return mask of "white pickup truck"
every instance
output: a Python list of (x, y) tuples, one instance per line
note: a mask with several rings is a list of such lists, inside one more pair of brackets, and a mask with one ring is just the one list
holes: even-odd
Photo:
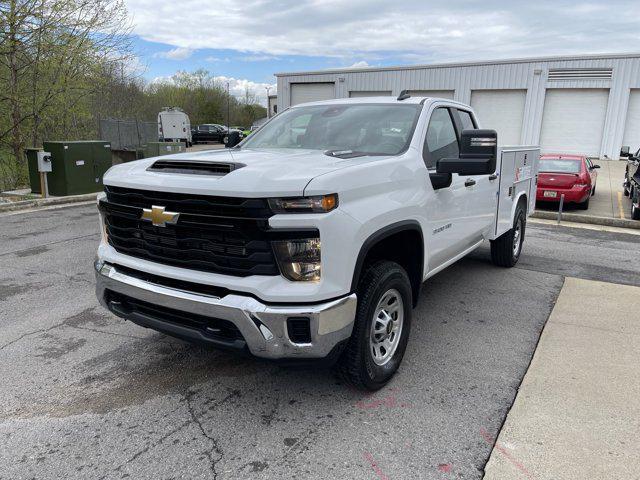
[(423, 282), (489, 240), (494, 264), (511, 268), (520, 256), (527, 218), (534, 208), (539, 149), (535, 147), (498, 148), (496, 131), (479, 129), (473, 110), (467, 105), (439, 98), (414, 98), (404, 94), (397, 98), (342, 99), (298, 105), (280, 113), (254, 134), (232, 148), (146, 159), (115, 166), (104, 176), (105, 192), (99, 197), (102, 237), (95, 264), (98, 301), (117, 316), (182, 339), (247, 352), (261, 358), (331, 363), (342, 378), (359, 388), (374, 390), (383, 386), (399, 368), (408, 342), (412, 316)]

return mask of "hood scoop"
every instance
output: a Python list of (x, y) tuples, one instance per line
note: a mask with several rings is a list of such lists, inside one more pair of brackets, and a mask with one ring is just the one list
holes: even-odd
[(233, 171), (245, 166), (244, 164), (196, 161), (186, 160), (158, 160), (146, 169), (151, 172), (183, 174), (219, 176), (223, 176)]

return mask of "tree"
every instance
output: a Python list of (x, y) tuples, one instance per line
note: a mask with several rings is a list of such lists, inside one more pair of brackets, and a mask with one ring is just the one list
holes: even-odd
[[(9, 166), (9, 175), (19, 175), (26, 140), (35, 145), (44, 133), (69, 134), (72, 129), (82, 130), (86, 118), (78, 113), (82, 103), (100, 86), (98, 73), (111, 66), (121, 64), (131, 56), (127, 15), (123, 0), (10, 0), (0, 3), (0, 23), (2, 30), (0, 41), (0, 83), (7, 93), (0, 98), (0, 113), (5, 121), (0, 123), (0, 148), (9, 149), (13, 161)], [(18, 179), (13, 177), (10, 183), (15, 183)]]

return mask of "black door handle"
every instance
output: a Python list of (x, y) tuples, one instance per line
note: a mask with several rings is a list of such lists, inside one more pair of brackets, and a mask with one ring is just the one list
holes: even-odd
[(469, 187), (475, 185), (476, 183), (477, 182), (473, 179), (470, 178), (466, 180), (464, 185), (466, 186), (464, 187)]
[(498, 177), (498, 175), (494, 173), (495, 174), (492, 174), (488, 177), (490, 181), (496, 180)]

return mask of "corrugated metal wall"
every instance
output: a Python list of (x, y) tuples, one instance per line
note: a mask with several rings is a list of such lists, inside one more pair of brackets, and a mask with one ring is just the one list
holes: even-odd
[[(491, 89), (527, 89), (521, 144), (538, 144), (541, 130), (546, 88), (609, 88), (609, 98), (600, 153), (601, 157), (617, 158), (622, 144), (630, 90), (640, 87), (640, 55), (623, 56), (581, 57), (470, 64), (389, 68), (361, 70), (344, 70), (277, 74), (277, 84), (279, 112), (290, 106), (290, 83), (335, 82), (336, 98), (348, 98), (350, 91), (367, 90), (390, 90), (396, 96), (403, 90), (455, 90), (455, 100), (470, 104), (472, 90)], [(579, 80), (548, 80), (548, 69), (589, 69), (594, 68), (612, 68), (612, 80), (583, 79)]]

